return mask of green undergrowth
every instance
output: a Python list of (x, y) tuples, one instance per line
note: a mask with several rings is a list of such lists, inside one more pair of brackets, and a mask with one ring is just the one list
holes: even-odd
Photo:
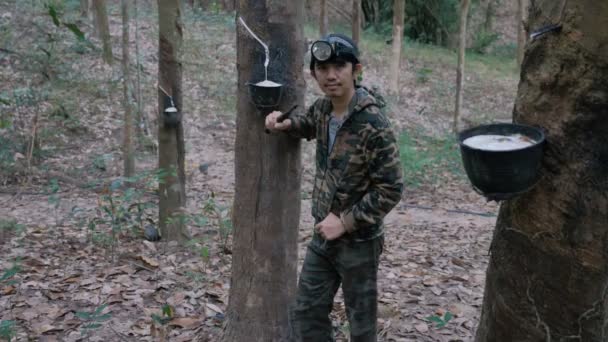
[(402, 132), (399, 139), (401, 160), (404, 168), (404, 178), (406, 186), (411, 187), (418, 187), (424, 185), (434, 185), (444, 181), (449, 181), (455, 179), (461, 179), (464, 175), (457, 139), (453, 135), (449, 134), (440, 137), (436, 137), (425, 134), (422, 130), (407, 130)]

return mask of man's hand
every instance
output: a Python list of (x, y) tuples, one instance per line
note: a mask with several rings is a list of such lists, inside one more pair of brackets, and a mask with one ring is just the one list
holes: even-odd
[(342, 222), (339, 217), (332, 213), (330, 213), (326, 218), (315, 226), (315, 228), (322, 238), (326, 240), (334, 240), (342, 236), (345, 232), (345, 228)]
[(266, 117), (265, 121), (265, 125), (266, 129), (273, 131), (285, 131), (290, 129), (292, 124), (291, 120), (287, 119), (282, 122), (277, 122), (277, 118), (283, 114), (282, 112), (278, 111), (274, 111), (269, 114)]

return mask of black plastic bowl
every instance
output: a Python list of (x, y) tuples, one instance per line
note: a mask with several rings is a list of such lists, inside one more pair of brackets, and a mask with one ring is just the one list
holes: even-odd
[[(545, 136), (542, 130), (534, 127), (525, 125), (504, 123), (479, 126), (464, 131), (459, 134), (460, 149), (465, 170), (469, 179), (476, 190), (491, 200), (507, 199), (531, 189), (538, 180), (545, 140)], [(474, 148), (464, 144), (463, 141), (470, 137), (480, 135), (512, 135), (519, 134), (529, 137), (535, 141), (533, 145), (520, 149), (504, 151), (491, 151)]]
[(258, 81), (258, 83), (248, 83), (251, 99), (254, 105), (258, 108), (265, 108), (274, 107), (278, 105), (281, 98), (283, 85), (279, 84), (276, 86), (260, 86)]

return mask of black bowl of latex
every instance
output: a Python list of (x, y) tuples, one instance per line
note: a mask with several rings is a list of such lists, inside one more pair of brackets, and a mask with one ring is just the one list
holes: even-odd
[(460, 149), (465, 170), (468, 177), (476, 191), (484, 196), (489, 200), (505, 200), (525, 192), (532, 188), (538, 180), (545, 139), (544, 133), (540, 129), (526, 125), (502, 123), (478, 126), (464, 131), (459, 134)]
[(249, 87), (250, 96), (253, 103), (257, 108), (264, 108), (273, 107), (277, 106), (280, 100), (282, 93), (282, 84), (277, 83), (268, 80), (264, 80), (256, 83), (248, 83)]

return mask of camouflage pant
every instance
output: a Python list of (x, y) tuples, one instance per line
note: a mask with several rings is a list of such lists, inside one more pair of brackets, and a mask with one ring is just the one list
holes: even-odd
[(332, 332), (332, 326), (329, 316), (331, 312), (335, 295), (341, 284), (342, 286), (352, 342), (361, 342), (376, 341), (377, 295), (377, 274), (379, 259), (383, 245), (383, 237), (363, 242), (354, 242), (341, 239), (334, 241), (325, 241), (315, 234), (308, 247), (301, 273), (298, 288), (296, 303), (293, 313), (293, 324), (297, 341), (308, 342), (320, 342), (333, 341)]

